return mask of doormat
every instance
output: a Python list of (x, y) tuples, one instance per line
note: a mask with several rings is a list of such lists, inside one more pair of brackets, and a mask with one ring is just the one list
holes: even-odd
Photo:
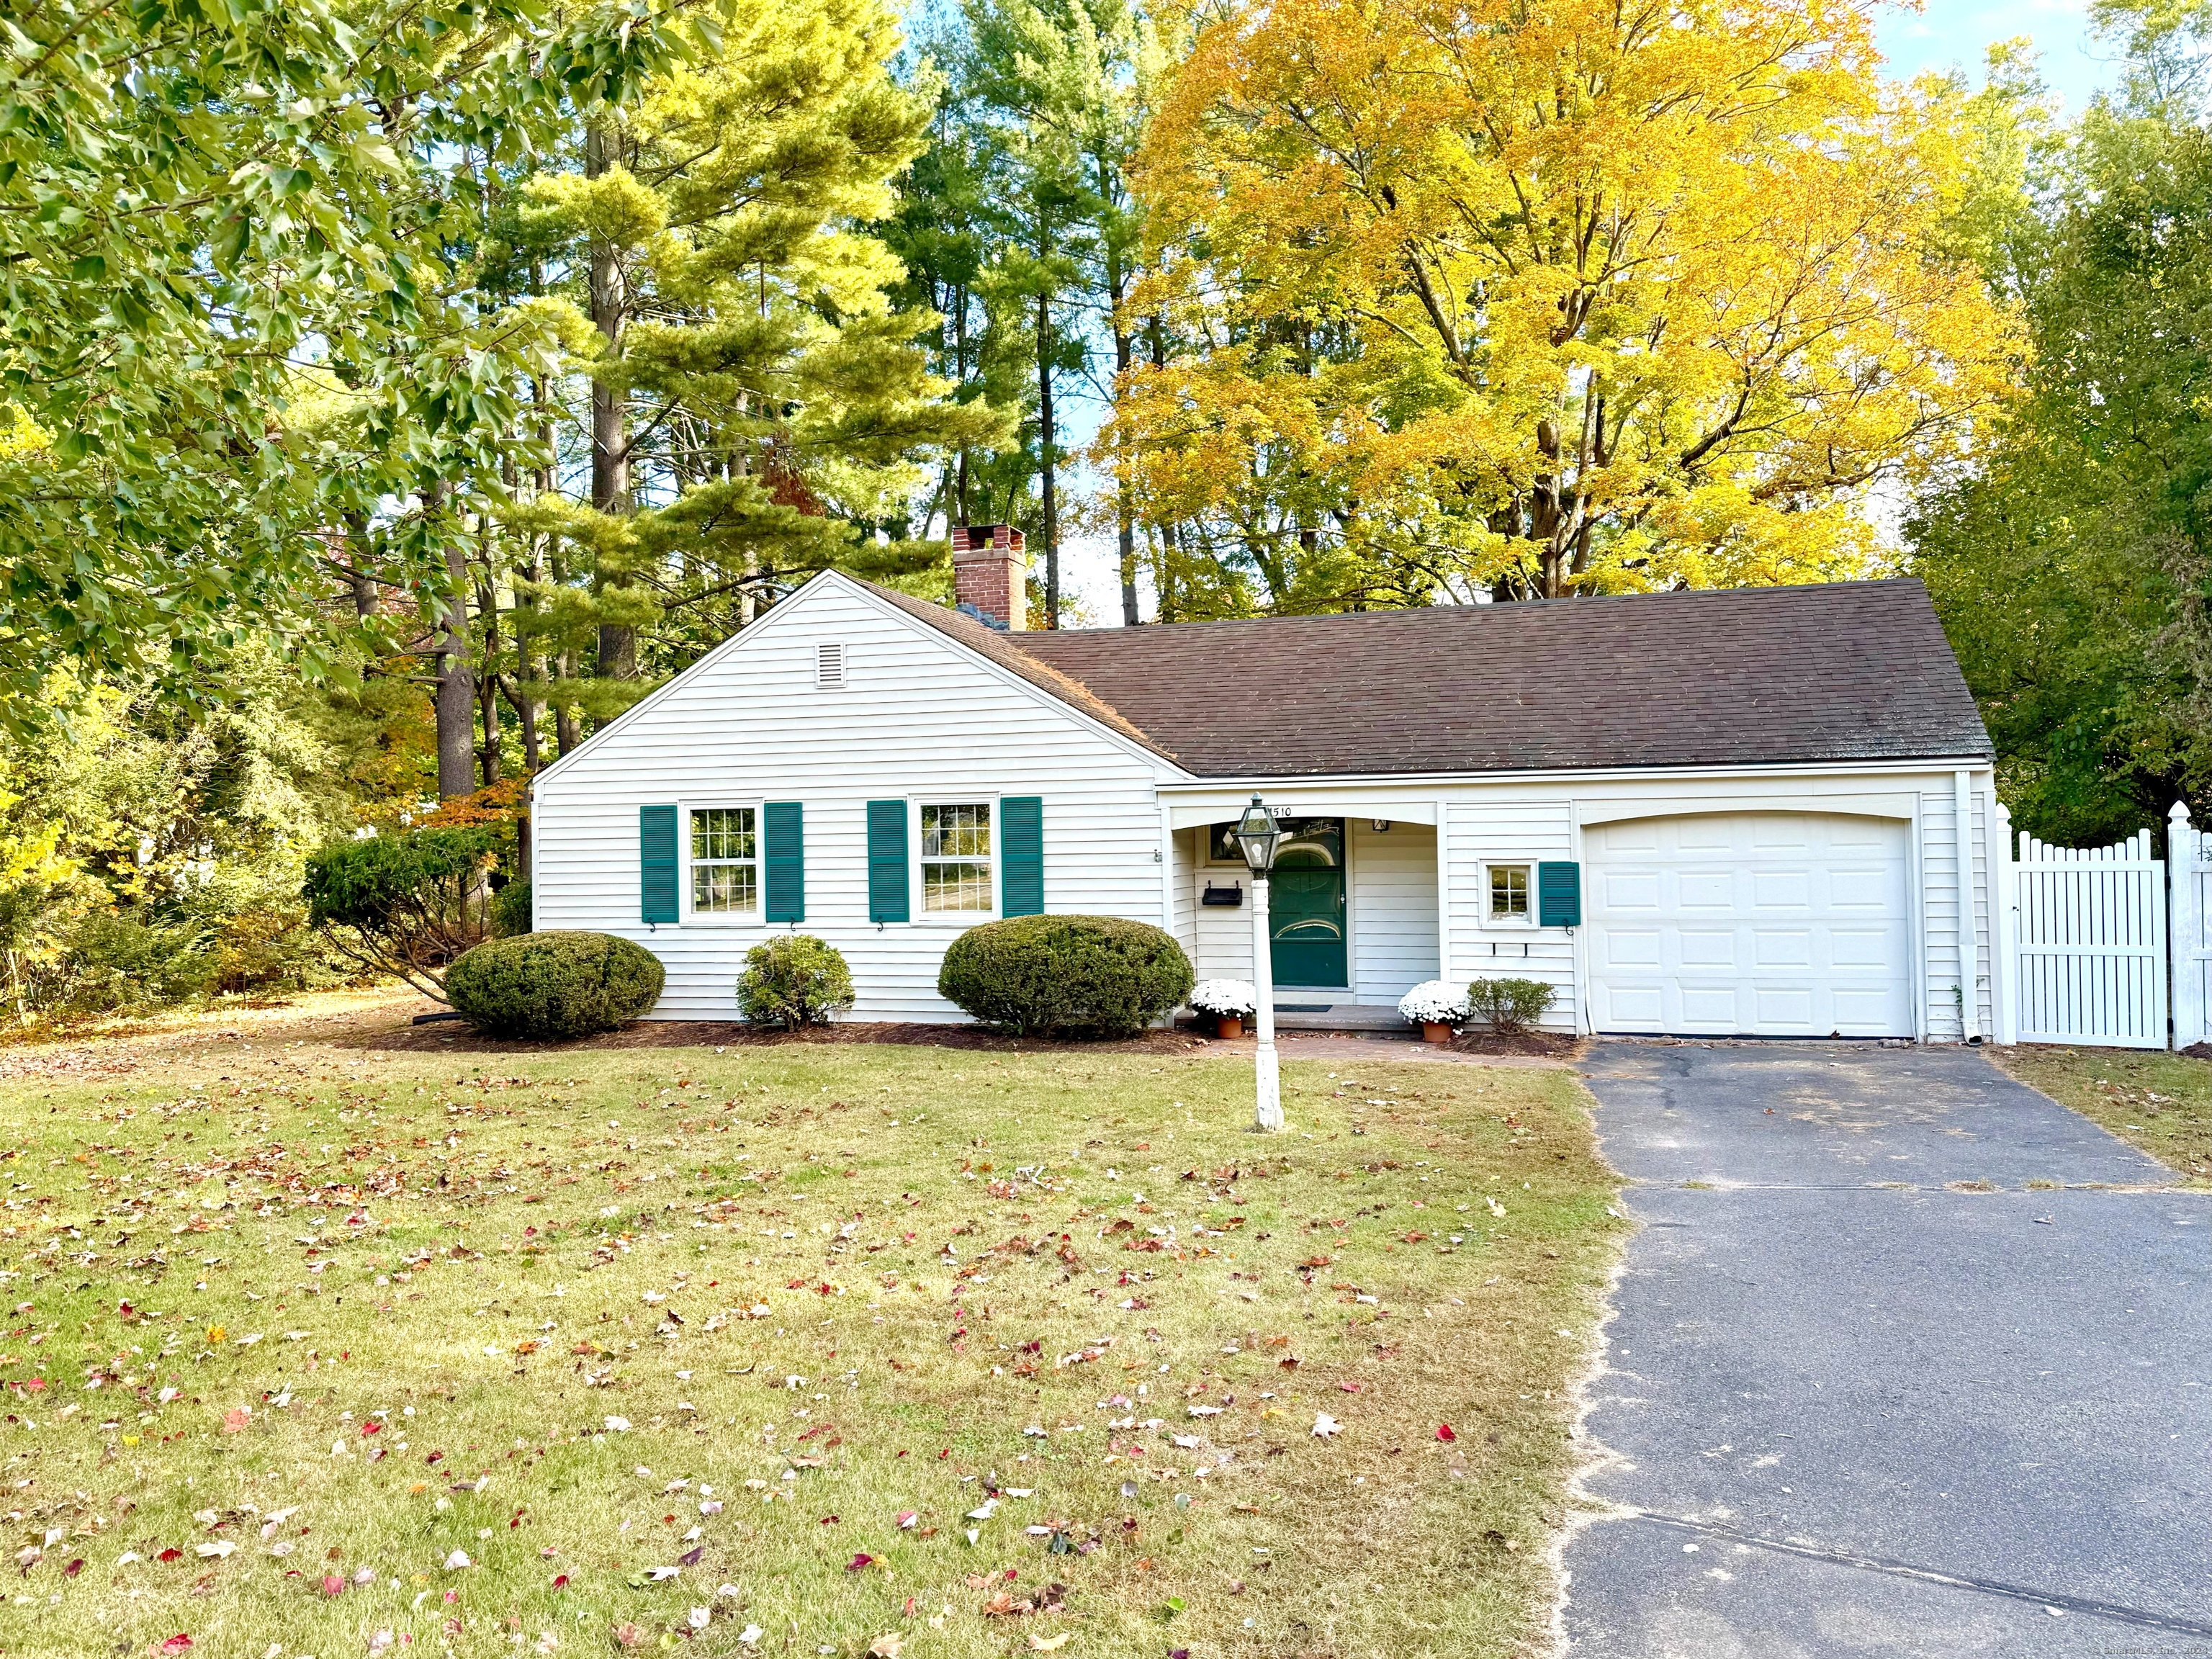
[(1275, 1012), (1320, 1013), (1331, 1011), (1333, 1005), (1324, 1004), (1277, 1004), (1273, 1006)]

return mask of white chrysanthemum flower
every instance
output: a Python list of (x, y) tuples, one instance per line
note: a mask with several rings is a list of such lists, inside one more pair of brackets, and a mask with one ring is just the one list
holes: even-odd
[(1468, 1020), (1471, 1010), (1465, 990), (1437, 979), (1414, 985), (1401, 1000), (1397, 1006), (1401, 1016), (1412, 1023), (1457, 1024)]

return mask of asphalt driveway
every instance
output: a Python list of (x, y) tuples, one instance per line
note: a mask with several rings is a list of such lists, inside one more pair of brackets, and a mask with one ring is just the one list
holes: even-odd
[(2212, 1654), (2212, 1201), (2171, 1188), (2172, 1173), (2082, 1118), (2000, 1073), (1978, 1051), (1843, 1044), (1603, 1044), (1583, 1064), (1606, 1145), (1642, 1229), (1630, 1244), (1587, 1431), (1607, 1455), (1584, 1484), (1620, 1510), (1570, 1540), (1566, 1637), (1577, 1659), (1855, 1659), (1858, 1655), (2041, 1659)]

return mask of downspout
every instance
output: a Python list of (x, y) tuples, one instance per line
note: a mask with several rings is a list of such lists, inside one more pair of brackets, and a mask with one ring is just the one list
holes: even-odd
[(1966, 769), (1954, 770), (1954, 832), (1959, 884), (1958, 957), (1960, 979), (1960, 1000), (1963, 1041), (1976, 1045), (1983, 1040), (1978, 1024), (1978, 948), (1974, 882), (1974, 865), (1970, 775)]

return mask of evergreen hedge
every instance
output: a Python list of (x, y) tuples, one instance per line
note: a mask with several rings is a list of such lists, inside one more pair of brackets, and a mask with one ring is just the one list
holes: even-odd
[(453, 1006), (487, 1036), (536, 1040), (572, 1038), (619, 1028), (648, 1012), (661, 994), (665, 976), (661, 963), (642, 946), (616, 936), (582, 931), (556, 931), (526, 934), (484, 943), (454, 962), (446, 975), (445, 989)]
[(1026, 1036), (1119, 1037), (1133, 1035), (1187, 999), (1195, 982), (1193, 969), (1182, 947), (1167, 933), (1146, 923), (1097, 915), (1035, 915), (978, 925), (958, 936), (945, 951), (939, 980), (939, 993), (980, 1021)]

